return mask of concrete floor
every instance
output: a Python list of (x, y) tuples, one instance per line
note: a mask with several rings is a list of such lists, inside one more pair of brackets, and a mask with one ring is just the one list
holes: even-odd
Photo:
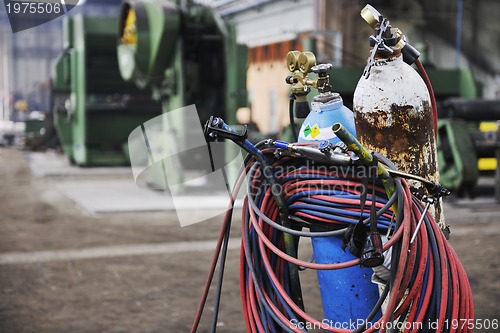
[[(16, 332), (188, 332), (191, 325), (222, 219), (220, 215), (203, 223), (181, 228), (175, 212), (163, 206), (165, 198), (160, 194), (135, 188), (128, 168), (78, 169), (65, 164), (64, 160), (44, 155), (26, 155), (13, 149), (0, 149), (0, 303), (0, 333)], [(452, 229), (451, 241), (467, 271), (474, 292), (476, 319), (500, 319), (500, 270), (498, 257), (500, 228), (500, 205), (495, 204), (490, 196), (469, 200), (453, 200), (445, 203), (445, 216)], [(218, 332), (243, 332), (238, 280), (238, 272), (240, 225), (237, 211), (232, 233)], [(321, 310), (318, 304), (319, 294), (314, 272), (306, 272), (303, 280), (306, 303), (313, 314), (321, 319)], [(100, 190), (90, 192), (96, 204), (84, 204), (77, 192), (95, 187), (100, 184), (102, 189), (113, 183), (113, 193)], [(210, 296), (205, 316), (198, 332), (207, 332), (213, 307)], [(107, 202), (98, 198), (118, 195), (118, 202)], [(477, 330), (474, 332), (494, 332), (494, 330)]]

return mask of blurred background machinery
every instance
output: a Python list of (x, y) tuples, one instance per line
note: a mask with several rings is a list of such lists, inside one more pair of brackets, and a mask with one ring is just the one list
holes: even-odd
[(224, 23), (212, 8), (190, 1), (126, 1), (122, 4), (119, 27), (120, 35), (118, 49), (120, 71), (124, 80), (134, 82), (140, 88), (149, 88), (154, 99), (160, 101), (165, 112), (193, 104), (197, 106), (202, 122), (208, 120), (208, 114), (216, 113), (229, 119), (230, 123), (235, 123), (235, 111), (241, 106), (246, 106), (246, 84), (247, 50), (245, 46), (237, 44), (234, 26)]
[[(237, 108), (246, 104), (248, 94), (249, 107), (245, 122), (250, 122), (267, 135), (277, 135), (288, 122), (289, 91), (281, 80), (288, 74), (282, 60), (289, 50), (312, 51), (317, 55), (319, 63), (333, 63), (333, 68), (329, 72), (333, 89), (341, 94), (347, 107), (352, 107), (352, 94), (369, 52), (366, 40), (370, 28), (356, 22), (359, 11), (368, 1), (253, 0), (125, 1), (124, 8), (132, 8), (137, 16), (137, 45), (129, 41), (122, 49), (137, 49), (129, 54), (130, 62), (121, 69), (129, 67), (128, 79), (133, 80), (146, 90), (135, 90), (134, 84), (119, 84), (120, 75), (114, 77), (120, 89), (117, 93), (98, 90), (103, 88), (94, 68), (71, 72), (71, 54), (57, 58), (52, 97), (50, 86), (50, 65), (67, 43), (74, 42), (77, 33), (88, 35), (80, 38), (88, 52), (106, 53), (111, 63), (113, 49), (123, 31), (126, 16), (122, 12), (121, 30), (111, 25), (94, 29), (84, 22), (94, 16), (119, 19), (121, 0), (86, 0), (74, 13), (82, 13), (84, 18), (69, 18), (66, 29), (81, 19), (82, 32), (69, 32), (62, 38), (62, 19), (56, 20), (36, 28), (12, 34), (5, 13), (0, 13), (0, 67), (2, 74), (0, 80), (0, 113), (4, 122), (28, 121), (25, 136), (32, 138), (54, 132), (48, 128), (38, 128), (42, 117), (35, 115), (28, 119), (30, 112), (38, 111), (45, 116), (44, 124), (50, 124), (51, 99), (59, 111), (54, 116), (62, 143), (71, 159), (81, 165), (126, 163), (115, 136), (122, 125), (101, 138), (88, 125), (95, 126), (94, 110), (72, 120), (67, 107), (84, 109), (83, 103), (103, 109), (105, 103), (109, 103), (114, 112), (102, 111), (101, 115), (128, 114), (117, 110), (128, 95), (141, 94), (158, 102), (164, 111), (195, 103), (203, 121), (208, 111), (224, 117), (231, 125), (237, 123), (234, 114)], [(375, 0), (369, 2), (392, 18), (391, 22), (412, 37), (411, 43), (423, 53), (420, 59), (427, 69), (436, 93), (441, 117), (447, 118), (446, 99), (455, 97), (494, 101), (500, 99), (500, 46), (492, 42), (500, 32), (500, 28), (491, 17), (500, 16), (500, 2), (489, 0), (467, 1), (423, 0), (383, 1)], [(495, 136), (498, 117), (489, 113), (479, 120), (477, 111), (475, 119), (465, 118), (468, 130), (477, 132), (471, 136), (472, 150), (463, 140), (445, 137), (464, 130), (440, 130), (443, 147), (462, 146), (440, 154), (441, 169), (450, 171), (442, 173), (443, 181), (452, 189), (472, 188), (478, 172), (490, 172), (497, 169), (496, 160), (491, 151), (485, 156), (480, 142)], [(72, 101), (70, 92), (80, 81), (75, 75), (85, 75), (86, 85), (97, 79), (96, 91), (88, 90), (85, 99), (75, 97), (84, 91), (76, 92)], [(116, 155), (107, 160), (86, 156), (85, 151), (115, 151)], [(454, 115), (452, 122), (443, 121), (441, 127), (461, 126)], [(71, 136), (67, 133), (70, 122), (77, 128)], [(25, 111), (16, 107), (21, 100), (27, 103)], [(101, 38), (109, 38), (106, 47), (100, 48)], [(449, 152), (462, 150), (453, 160)], [(63, 80), (74, 80), (71, 88)], [(150, 27), (143, 24), (147, 18), (152, 23)], [(92, 57), (87, 57), (87, 65), (92, 65)], [(27, 143), (37, 145), (35, 140), (27, 139)], [(248, 45), (246, 51), (236, 44)], [(75, 46), (70, 53), (80, 53)], [(470, 163), (477, 156), (479, 164)], [(82, 144), (72, 143), (73, 139), (80, 140)], [(479, 125), (486, 120), (493, 123)], [(10, 138), (11, 132), (2, 130)], [(9, 139), (1, 142), (17, 142)], [(122, 120), (113, 120), (114, 125)]]
[[(201, 135), (201, 125), (205, 123), (212, 114), (225, 118), (232, 124), (236, 124), (236, 109), (247, 106), (246, 85), (247, 53), (246, 46), (237, 44), (234, 27), (222, 21), (217, 13), (207, 6), (198, 4), (193, 1), (156, 1), (128, 0), (122, 3), (119, 26), (119, 40), (117, 50), (121, 76), (128, 82), (134, 82), (138, 87), (150, 92), (153, 99), (161, 103), (164, 116), (160, 119), (148, 123), (147, 130), (143, 129), (139, 136), (131, 135), (130, 154), (134, 155), (133, 168), (140, 164), (146, 168), (152, 166), (147, 182), (154, 188), (165, 189), (168, 184), (183, 184), (183, 174), (187, 171), (198, 172), (210, 168), (208, 152), (205, 147), (195, 149), (187, 142)], [(173, 115), (170, 111), (177, 110), (194, 104), (201, 123), (186, 114), (187, 110)], [(157, 154), (146, 156), (143, 151), (146, 140)], [(189, 153), (177, 154), (171, 158), (164, 158), (172, 152), (184, 152), (189, 150)]]
[(500, 170), (497, 165), (500, 160), (500, 139), (499, 135), (500, 103), (496, 100), (452, 98), (443, 102), (440, 109), (439, 138), (440, 142), (439, 159), (442, 181), (447, 183), (450, 189), (458, 191), (459, 195), (464, 195), (474, 196), (474, 189), (480, 174), (488, 174), (495, 173), (495, 195), (497, 202), (500, 202)]
[(82, 166), (101, 165), (123, 165), (128, 162), (126, 144), (129, 133), (137, 126), (155, 116), (160, 114), (160, 106), (152, 101), (147, 94), (133, 85), (122, 80), (119, 71), (115, 44), (118, 37), (118, 14), (114, 17), (91, 17), (80, 13), (75, 16), (65, 18), (63, 26), (64, 38), (64, 49), (57, 59), (54, 68), (52, 84), (53, 112), (55, 124), (64, 152), (72, 162)]
[[(134, 1), (123, 4), (121, 12), (117, 7), (114, 16), (98, 17), (80, 14), (64, 19), (64, 50), (57, 59), (54, 69), (52, 87), (54, 118), (58, 135), (66, 155), (78, 165), (119, 165), (128, 163), (126, 143), (131, 130), (160, 114), (162, 107), (164, 112), (192, 104), (196, 105), (201, 115), (217, 112), (234, 120), (235, 109), (246, 104), (245, 95), (246, 49), (235, 44), (234, 32), (225, 26), (211, 9), (191, 2), (147, 2)], [(183, 138), (176, 138), (180, 145), (194, 128), (179, 121), (179, 126), (186, 130), (182, 132)]]

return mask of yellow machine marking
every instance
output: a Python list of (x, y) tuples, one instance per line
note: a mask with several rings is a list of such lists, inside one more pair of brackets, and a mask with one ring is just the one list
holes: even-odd
[(496, 170), (497, 166), (497, 162), (496, 158), (480, 158), (478, 161), (478, 166), (479, 170), (484, 171), (492, 171)]
[(498, 126), (497, 122), (481, 122), (479, 126), (481, 132), (494, 132), (498, 131)]
[[(496, 170), (498, 164), (496, 158), (491, 157), (493, 158), (480, 158), (478, 161), (478, 167), (480, 171), (492, 171)], [(497, 122), (493, 121), (494, 122), (482, 122), (479, 124), (479, 128), (481, 132), (497, 132), (499, 127), (499, 125)]]
[(125, 44), (132, 45), (136, 45), (137, 43), (137, 38), (136, 19), (135, 10), (131, 8), (130, 8), (128, 12), (123, 33), (122, 39), (122, 43)]

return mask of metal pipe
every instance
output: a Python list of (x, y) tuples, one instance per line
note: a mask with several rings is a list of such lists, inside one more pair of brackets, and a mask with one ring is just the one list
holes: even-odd
[[(370, 151), (369, 151), (340, 123), (335, 123), (332, 127), (333, 132), (337, 135), (338, 138), (344, 142), (347, 146), (349, 150), (353, 151), (364, 165), (371, 166), (373, 162), (373, 157)], [(390, 198), (395, 191), (395, 185), (394, 180), (385, 167), (379, 162), (377, 166), (377, 171), (378, 175), (382, 182), (388, 196)], [(396, 209), (393, 211), (396, 212)]]
[(472, 121), (495, 121), (500, 119), (500, 100), (473, 99), (455, 98), (450, 98), (443, 102), (442, 109), (440, 113), (440, 117), (457, 118)]
[(456, 32), (455, 53), (455, 65), (458, 69), (460, 67), (461, 57), (461, 45), (462, 23), (463, 1), (464, 0), (458, 0), (457, 7), (456, 28)]
[(220, 16), (224, 16), (233, 14), (242, 11), (253, 8), (254, 7), (265, 4), (271, 1), (272, 0), (255, 0), (251, 1), (244, 1), (241, 3), (237, 3), (230, 7), (225, 9), (216, 9)]
[(11, 78), (11, 65), (9, 62), (9, 57), (12, 56), (12, 45), (11, 36), (5, 28), (2, 32), (3, 36), (3, 43), (2, 47), (3, 59), (2, 63), (3, 69), (2, 68), (3, 90), (3, 96), (1, 96), (3, 101), (3, 113), (2, 120), (11, 120), (11, 112), (9, 102), (10, 98), (11, 84), (10, 80)]

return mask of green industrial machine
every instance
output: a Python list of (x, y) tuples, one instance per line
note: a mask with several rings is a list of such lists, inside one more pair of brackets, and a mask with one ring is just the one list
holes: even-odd
[(24, 137), (24, 141), (23, 146), (27, 149), (31, 149), (36, 150), (42, 144), (42, 140), (45, 129), (44, 128), (44, 119), (40, 117), (41, 118), (32, 118), (30, 117), (24, 121), (25, 125)]
[[(161, 121), (162, 125), (156, 136), (148, 134), (147, 142), (154, 141), (154, 145), (161, 150), (182, 152), (188, 149), (186, 143), (190, 139), (200, 134), (201, 127), (211, 115), (222, 117), (232, 125), (236, 123), (236, 110), (247, 105), (246, 87), (247, 47), (237, 44), (235, 30), (233, 26), (222, 21), (218, 15), (211, 8), (191, 1), (127, 0), (122, 4), (119, 24), (118, 55), (120, 72), (124, 80), (135, 83), (138, 87), (150, 92), (154, 100), (161, 102), (164, 116)], [(168, 184), (183, 184), (183, 171), (190, 170), (195, 171), (207, 166), (207, 156), (193, 152), (188, 158), (181, 161), (166, 158), (161, 160), (161, 170), (147, 181), (150, 186), (162, 189)], [(189, 123), (186, 115), (170, 112), (191, 105), (195, 105), (201, 125)], [(153, 159), (152, 164), (160, 164), (158, 160)], [(169, 149), (168, 145), (176, 145)]]
[(63, 26), (64, 50), (59, 56), (53, 68), (52, 91), (54, 123), (65, 154), (74, 163), (81, 166), (113, 165), (125, 165), (129, 163), (128, 152), (126, 146), (129, 133), (138, 126), (161, 113), (161, 105), (151, 100), (150, 96), (131, 83), (124, 82), (119, 71), (116, 50), (116, 41), (118, 37), (118, 12), (116, 17), (90, 17), (80, 14), (70, 17), (65, 17)]
[(467, 124), (464, 120), (451, 118), (438, 120), (438, 161), (441, 181), (449, 190), (457, 191), (460, 195), (467, 194), (473, 196), (473, 191), (479, 177), (478, 160), (473, 143), (469, 135), (469, 129)]
[[(443, 152), (449, 160), (452, 152), (457, 156), (453, 151), (460, 151), (460, 159), (464, 162), (453, 165), (453, 168), (461, 168), (462, 164), (466, 169), (458, 175), (458, 179), (464, 179), (465, 184), (470, 183), (468, 180), (476, 174), (479, 166), (479, 172), (487, 174), (496, 170), (497, 179), (496, 183), (497, 199), (500, 203), (500, 171), (496, 163), (500, 156), (500, 137), (498, 134), (498, 123), (500, 120), (500, 100), (473, 99), (461, 98), (449, 98), (441, 105), (439, 117), (443, 120), (448, 120), (447, 126), (458, 126), (458, 128), (452, 130), (457, 134), (450, 134), (450, 131), (442, 132), (440, 124), (440, 139), (443, 133), (447, 133), (451, 136), (447, 139), (450, 143), (445, 142), (444, 149), (451, 145), (451, 149)], [(473, 146), (465, 145), (464, 140), (470, 140)], [(456, 180), (453, 175), (454, 171), (449, 178), (451, 182)], [(472, 149), (473, 154), (469, 153)]]
[(118, 53), (120, 69), (123, 79), (135, 82), (139, 88), (149, 87), (155, 99), (162, 102), (164, 112), (195, 104), (203, 121), (208, 119), (208, 115), (222, 115), (231, 123), (236, 123), (235, 114), (238, 107), (247, 105), (246, 87), (247, 47), (236, 43), (236, 36), (234, 27), (222, 21), (218, 15), (211, 8), (189, 1), (133, 0), (127, 0), (122, 5), (119, 28), (120, 34)]

